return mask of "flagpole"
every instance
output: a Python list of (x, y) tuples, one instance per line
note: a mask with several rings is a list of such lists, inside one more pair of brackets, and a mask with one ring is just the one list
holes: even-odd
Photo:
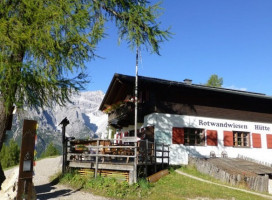
[(135, 124), (134, 129), (134, 136), (137, 137), (137, 123), (138, 107), (138, 48), (137, 46), (136, 53), (136, 66), (135, 81), (135, 99), (134, 97), (135, 101), (135, 117), (134, 126)]
[(134, 181), (136, 184), (137, 180), (137, 158), (138, 160), (137, 155), (137, 123), (138, 107), (138, 59), (139, 49), (137, 45), (136, 52), (136, 65), (135, 82), (135, 99), (134, 97), (135, 103), (135, 113), (134, 130), (134, 136), (136, 141), (135, 144), (135, 149), (134, 153), (135, 157), (134, 162)]

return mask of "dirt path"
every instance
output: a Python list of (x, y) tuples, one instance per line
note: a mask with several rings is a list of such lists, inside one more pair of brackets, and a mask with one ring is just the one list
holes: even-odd
[[(35, 187), (37, 195), (37, 199), (42, 200), (90, 200), (88, 199), (97, 200), (110, 200), (107, 198), (105, 198), (81, 191), (80, 189), (76, 190), (62, 186), (63, 185), (55, 185), (51, 183), (50, 184), (49, 177), (55, 174), (61, 170), (62, 157), (58, 157), (54, 158), (48, 158), (41, 160), (37, 162), (35, 167), (34, 170), (35, 176), (34, 174), (33, 180)], [(16, 169), (17, 168), (6, 171), (5, 172), (6, 177)]]
[(35, 169), (35, 175), (33, 180), (37, 194), (37, 199), (44, 200), (78, 200), (87, 200), (91, 199), (96, 200), (107, 200), (107, 198), (96, 196), (90, 193), (87, 193), (80, 190), (76, 190), (70, 189), (61, 185), (54, 185), (49, 182), (49, 177), (60, 171), (61, 171), (62, 158), (61, 157), (58, 157), (54, 158), (49, 158), (38, 161), (36, 166)]
[(211, 184), (217, 185), (223, 187), (225, 187), (231, 189), (240, 191), (256, 195), (269, 199), (272, 199), (272, 196), (267, 195), (251, 191), (247, 190), (234, 187), (228, 186), (221, 184), (216, 183), (200, 178), (193, 176), (178, 170), (176, 170), (177, 173), (181, 175), (186, 176), (199, 181), (205, 182)]

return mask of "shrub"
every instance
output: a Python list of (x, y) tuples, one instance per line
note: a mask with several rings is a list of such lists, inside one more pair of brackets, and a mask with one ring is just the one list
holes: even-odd
[(20, 154), (20, 149), (17, 143), (12, 139), (11, 138), (8, 145), (3, 144), (2, 149), (0, 153), (0, 160), (3, 168), (6, 168), (14, 166), (19, 164)]

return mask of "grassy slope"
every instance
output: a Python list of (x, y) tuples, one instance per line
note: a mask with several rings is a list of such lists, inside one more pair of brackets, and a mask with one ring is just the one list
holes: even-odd
[[(98, 195), (104, 195), (112, 198), (133, 199), (170, 200), (183, 199), (194, 199), (198, 197), (213, 199), (242, 200), (262, 200), (267, 199), (262, 197), (244, 192), (226, 188), (224, 187), (206, 183), (181, 175), (172, 170), (170, 174), (162, 178), (156, 183), (149, 185), (141, 184), (130, 186), (126, 184), (119, 184), (110, 180), (103, 179), (95, 181), (96, 180), (79, 180), (83, 178), (81, 178), (77, 175), (71, 175), (61, 180), (61, 183), (66, 184), (77, 186), (81, 185), (87, 191), (93, 192)], [(211, 181), (218, 183), (219, 181), (215, 180), (211, 177), (200, 173), (193, 168), (187, 167), (185, 168), (180, 168), (179, 170), (198, 177)]]
[(259, 196), (254, 195), (243, 192), (230, 189), (202, 182), (180, 175), (175, 172), (163, 178), (155, 184), (151, 191), (152, 192), (148, 199), (161, 199), (161, 200), (165, 199), (169, 200), (173, 199), (184, 199), (200, 197), (207, 197), (213, 199), (225, 199), (248, 200), (259, 200), (266, 199)]

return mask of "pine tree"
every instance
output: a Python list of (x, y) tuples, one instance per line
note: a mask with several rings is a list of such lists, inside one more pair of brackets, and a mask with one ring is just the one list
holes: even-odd
[(19, 164), (20, 149), (17, 143), (12, 139), (11, 141), (10, 139), (8, 150), (9, 158), (8, 167), (13, 166)]
[(57, 149), (52, 142), (50, 142), (45, 151), (42, 153), (40, 157), (43, 158), (53, 156), (60, 155), (59, 151)]
[(19, 164), (20, 149), (17, 143), (12, 139), (8, 142), (10, 143), (7, 145), (4, 144), (0, 153), (0, 160), (3, 168), (6, 168), (14, 166), (18, 164)]
[(3, 168), (6, 168), (7, 166), (7, 159), (8, 153), (7, 152), (7, 148), (5, 144), (4, 143), (0, 152), (0, 161), (2, 165)]
[[(160, 14), (160, 9), (159, 4), (152, 5), (146, 0), (124, 0), (120, 1), (112, 0), (91, 0), (87, 1), (77, 0), (2, 0), (0, 4), (0, 111), (0, 151), (4, 140), (5, 133), (8, 128), (14, 107), (21, 108), (26, 105), (38, 108), (45, 106), (51, 106), (55, 104), (64, 105), (68, 100), (72, 92), (77, 91), (84, 88), (84, 84), (88, 83), (87, 76), (84, 72), (85, 68), (85, 63), (95, 57), (95, 51), (97, 43), (104, 37), (105, 22), (110, 21), (114, 22), (118, 29), (120, 38), (127, 41), (132, 48), (144, 45), (153, 52), (159, 54), (160, 43), (168, 38), (170, 34), (168, 30), (161, 30), (157, 19)], [(69, 74), (75, 74), (75, 78), (67, 78)], [(0, 177), (0, 186), (3, 181)], [(2, 169), (0, 166), (0, 174)]]
[(207, 86), (218, 87), (222, 87), (223, 83), (223, 79), (222, 77), (220, 78), (219, 79), (218, 75), (214, 74), (212, 75), (211, 75), (209, 79), (205, 85)]

